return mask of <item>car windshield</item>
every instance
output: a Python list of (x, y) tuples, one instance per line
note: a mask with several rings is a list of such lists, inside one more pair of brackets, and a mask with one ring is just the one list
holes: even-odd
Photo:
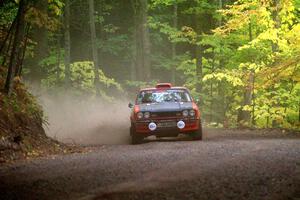
[(153, 103), (172, 102), (191, 102), (191, 98), (189, 94), (186, 90), (177, 90), (172, 89), (168, 90), (149, 90), (141, 91), (138, 96), (137, 99), (137, 104), (149, 103)]

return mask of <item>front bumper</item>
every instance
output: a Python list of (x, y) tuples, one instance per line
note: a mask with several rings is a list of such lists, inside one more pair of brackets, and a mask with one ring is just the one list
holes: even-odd
[[(200, 127), (200, 120), (198, 119), (171, 119), (173, 120), (167, 119), (169, 120), (152, 120), (142, 121), (138, 121), (134, 124), (135, 130), (135, 131), (137, 134), (141, 134), (146, 136), (153, 135), (177, 135), (180, 133), (189, 133), (198, 130)], [(180, 129), (176, 126), (168, 127), (157, 127), (157, 129), (153, 131), (149, 130), (148, 125), (150, 124), (149, 123), (153, 122), (157, 124), (168, 121), (168, 122), (173, 121), (171, 122), (176, 122), (175, 125), (176, 123), (181, 120), (184, 121), (185, 125), (186, 126), (182, 129)]]

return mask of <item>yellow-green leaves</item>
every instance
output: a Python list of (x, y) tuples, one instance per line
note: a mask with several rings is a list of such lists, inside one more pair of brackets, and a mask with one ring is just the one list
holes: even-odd
[(227, 70), (223, 72), (218, 72), (210, 74), (208, 74), (203, 77), (203, 81), (205, 82), (209, 80), (218, 81), (225, 81), (229, 83), (235, 87), (238, 86), (243, 86), (244, 84), (242, 80), (239, 76), (241, 76), (241, 73), (237, 71), (227, 71)]
[(61, 15), (62, 13), (64, 4), (62, 0), (48, 0), (48, 2), (49, 10), (53, 12), (56, 15)]
[[(94, 81), (94, 63), (90, 61), (83, 61), (79, 62), (75, 62), (70, 65), (71, 77), (71, 86), (70, 90), (74, 92), (79, 95), (85, 94), (89, 94), (92, 96), (96, 94), (96, 91)], [(99, 69), (99, 80), (102, 87), (101, 93), (102, 97), (108, 100), (112, 100), (112, 97), (106, 94), (105, 90), (113, 90), (118, 92), (122, 92), (123, 90), (121, 86), (115, 79), (107, 77), (102, 70)], [(50, 89), (53, 87), (57, 87), (60, 83), (64, 82), (65, 75), (64, 71), (66, 67), (61, 63), (59, 70), (55, 73), (48, 75), (47, 79), (43, 79), (43, 85)]]

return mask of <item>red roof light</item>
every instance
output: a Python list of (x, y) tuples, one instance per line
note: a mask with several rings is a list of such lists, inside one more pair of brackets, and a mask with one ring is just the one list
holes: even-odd
[(158, 83), (156, 86), (156, 88), (171, 88), (172, 86), (172, 84), (170, 83)]

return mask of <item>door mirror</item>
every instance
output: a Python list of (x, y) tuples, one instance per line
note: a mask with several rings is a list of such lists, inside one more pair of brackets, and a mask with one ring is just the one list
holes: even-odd
[(129, 103), (128, 106), (129, 108), (133, 108), (134, 105), (131, 103)]

